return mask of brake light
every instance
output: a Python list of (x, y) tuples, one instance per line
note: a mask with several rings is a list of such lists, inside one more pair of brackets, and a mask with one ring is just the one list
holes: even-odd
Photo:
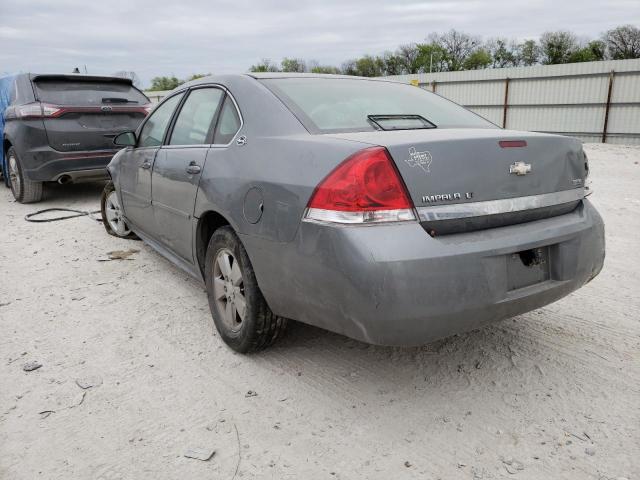
[(503, 141), (499, 141), (499, 146), (502, 148), (519, 148), (526, 147), (528, 143), (524, 140), (501, 140)]
[(308, 204), (305, 218), (311, 220), (356, 224), (363, 223), (409, 221), (416, 219), (413, 209), (413, 205), (397, 170), (385, 148), (381, 147), (372, 147), (360, 151), (349, 157), (331, 172), (316, 188)]
[(63, 109), (53, 105), (37, 102), (27, 104), (18, 106), (15, 108), (17, 118), (31, 118), (54, 117), (58, 116), (62, 113)]
[(153, 110), (153, 105), (151, 104), (147, 104), (141, 107), (144, 111), (146, 116), (147, 115)]

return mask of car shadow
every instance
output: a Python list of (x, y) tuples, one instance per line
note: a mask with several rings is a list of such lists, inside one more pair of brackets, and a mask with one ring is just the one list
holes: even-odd
[(63, 201), (67, 202), (78, 203), (89, 201), (99, 201), (103, 189), (107, 181), (101, 181), (99, 182), (92, 182), (60, 184), (52, 182), (48, 182), (44, 184), (43, 195), (43, 200), (37, 205)]

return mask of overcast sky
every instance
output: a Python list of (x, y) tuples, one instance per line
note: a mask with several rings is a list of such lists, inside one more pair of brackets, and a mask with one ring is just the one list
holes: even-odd
[(422, 41), (432, 32), (443, 32), (452, 28), (484, 37), (506, 36), (519, 39), (536, 38), (544, 31), (566, 29), (585, 37), (595, 37), (610, 28), (623, 24), (640, 25), (640, 0), (539, 0), (519, 1), (497, 0), (486, 1), (456, 0), (419, 1), (409, 0), (209, 0), (183, 1), (140, 0), (0, 0), (0, 73), (25, 72), (70, 72), (77, 66), (95, 74), (110, 74), (120, 70), (136, 71), (146, 87), (153, 76), (174, 75), (183, 78), (193, 73), (230, 73), (243, 72), (264, 57), (278, 62), (285, 56), (316, 60), (323, 64), (339, 65), (345, 60), (367, 53), (376, 54), (395, 49), (399, 44)]

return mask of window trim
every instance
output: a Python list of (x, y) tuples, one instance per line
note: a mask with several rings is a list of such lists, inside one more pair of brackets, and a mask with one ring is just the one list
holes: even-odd
[[(170, 124), (170, 132), (169, 129), (161, 147), (176, 148), (189, 148), (202, 147), (225, 148), (233, 144), (238, 135), (244, 126), (244, 119), (238, 103), (233, 95), (226, 86), (218, 83), (206, 83), (193, 86), (180, 91), (188, 91), (189, 94), (184, 97), (176, 110)], [(229, 142), (224, 144), (213, 143), (182, 145), (169, 145), (170, 136), (173, 131), (174, 124), (182, 108), (184, 103), (192, 90), (202, 88), (220, 88), (224, 93), (221, 102), (212, 122), (212, 136), (207, 139), (211, 142), (214, 142), (215, 130), (223, 107), (227, 97), (231, 98), (240, 121), (240, 125), (234, 135)]]
[[(136, 137), (136, 145), (132, 148), (136, 149), (161, 148), (165, 144), (167, 132), (171, 126), (177, 110), (180, 109), (184, 100), (187, 89), (181, 89), (164, 98), (158, 105), (154, 107), (152, 111), (141, 123), (135, 131)], [(176, 106), (173, 112), (168, 125), (163, 135), (162, 142), (160, 145), (152, 146), (141, 146), (139, 145), (141, 137), (140, 136), (146, 124), (150, 119), (159, 107), (163, 105), (176, 95), (182, 95), (182, 97)]]
[[(214, 131), (217, 124), (217, 120), (227, 95), (225, 90), (217, 86), (211, 85), (198, 85), (191, 88), (186, 89), (186, 94), (176, 109), (170, 122), (164, 139), (161, 147), (177, 148), (182, 147), (198, 147), (209, 146), (212, 144)], [(170, 142), (177, 120), (185, 104), (194, 90), (204, 89), (207, 88), (214, 88), (222, 91), (220, 102), (217, 107), (208, 129), (204, 143), (192, 144), (178, 144), (172, 145)]]
[[(237, 114), (240, 121), (240, 125), (234, 135), (228, 143), (224, 144), (218, 144), (214, 143), (208, 144), (212, 147), (222, 148), (230, 146), (235, 140), (238, 135), (244, 126), (244, 120), (239, 106), (235, 98), (228, 88), (223, 85), (219, 84), (205, 84), (208, 85), (213, 85), (217, 86), (225, 91), (226, 95), (222, 100), (215, 122), (213, 133), (215, 136), (215, 130), (217, 126), (218, 120), (227, 97), (231, 98)], [(211, 140), (212, 142), (216, 139), (212, 136)]]

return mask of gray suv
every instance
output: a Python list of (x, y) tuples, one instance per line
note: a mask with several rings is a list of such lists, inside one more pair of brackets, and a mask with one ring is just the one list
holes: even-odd
[(117, 151), (112, 139), (121, 132), (135, 129), (151, 109), (150, 100), (139, 90), (133, 86), (131, 79), (83, 75), (21, 74), (14, 77), (8, 91), (9, 105), (4, 112), (3, 153), (4, 160), (2, 165), (6, 183), (11, 189), (16, 201), (23, 203), (37, 202), (41, 200), (43, 182), (53, 181), (65, 183), (83, 180), (97, 180), (107, 178), (106, 166)]

